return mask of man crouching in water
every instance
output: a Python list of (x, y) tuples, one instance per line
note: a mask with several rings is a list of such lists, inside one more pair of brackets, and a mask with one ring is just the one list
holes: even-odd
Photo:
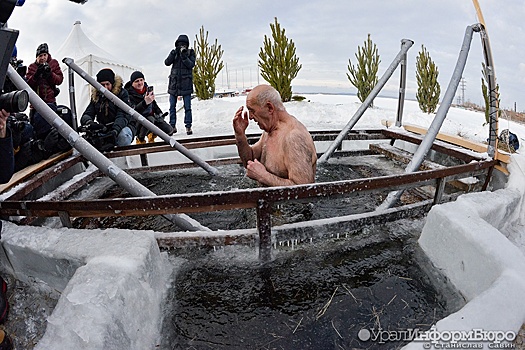
[[(238, 109), (233, 119), (233, 126), (239, 155), (247, 171), (247, 176), (266, 186), (286, 186), (311, 183), (315, 182), (317, 156), (312, 137), (304, 125), (286, 111), (278, 91), (268, 85), (258, 85), (248, 95), (246, 101), (248, 112), (244, 111), (244, 106)], [(264, 132), (261, 137), (253, 146), (249, 145), (245, 132), (249, 124), (250, 119), (255, 121)]]

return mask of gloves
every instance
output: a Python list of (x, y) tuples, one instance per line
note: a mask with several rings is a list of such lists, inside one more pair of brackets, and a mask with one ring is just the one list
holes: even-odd
[(113, 144), (116, 145), (117, 141), (118, 133), (115, 129), (112, 129), (110, 132), (110, 133), (112, 136), (113, 140)]
[(44, 66), (42, 75), (44, 78), (48, 78), (51, 74), (51, 69), (49, 65), (44, 63), (43, 68)]
[(35, 75), (37, 77), (42, 77), (44, 69), (44, 65), (43, 64), (39, 64), (37, 67), (37, 69)]
[(48, 134), (45, 138), (43, 146), (44, 150), (52, 154), (54, 152), (59, 140), (59, 136), (60, 136), (57, 130), (53, 128)]
[(85, 125), (87, 126), (87, 130), (94, 131), (100, 131), (104, 129), (105, 129), (105, 127), (104, 125), (97, 122), (93, 122), (93, 121)]

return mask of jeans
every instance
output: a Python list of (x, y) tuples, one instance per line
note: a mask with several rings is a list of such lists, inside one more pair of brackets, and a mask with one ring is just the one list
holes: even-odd
[[(191, 98), (191, 95), (184, 95), (183, 98), (185, 112), (184, 123), (187, 128), (191, 128), (192, 124)], [(170, 117), (170, 126), (176, 126), (176, 110), (177, 96), (170, 94), (169, 100), (170, 102), (170, 107), (169, 111)]]
[(116, 144), (116, 146), (125, 146), (130, 145), (133, 140), (133, 134), (131, 129), (130, 128), (126, 126), (120, 132), (117, 137)]

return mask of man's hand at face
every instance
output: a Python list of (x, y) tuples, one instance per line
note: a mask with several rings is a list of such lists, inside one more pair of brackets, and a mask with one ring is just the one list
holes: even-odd
[(268, 174), (268, 172), (265, 166), (256, 159), (253, 161), (248, 161), (246, 166), (247, 172), (247, 176), (252, 179), (262, 183), (266, 183), (263, 181), (264, 177)]
[(248, 113), (244, 111), (244, 107), (240, 107), (235, 114), (234, 118), (233, 119), (233, 126), (235, 134), (244, 134), (249, 124), (249, 120)]

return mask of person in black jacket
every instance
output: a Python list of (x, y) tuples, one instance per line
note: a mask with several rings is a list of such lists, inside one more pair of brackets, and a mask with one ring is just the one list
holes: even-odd
[[(173, 128), (164, 119), (167, 113), (164, 114), (156, 102), (152, 86), (149, 87), (145, 80), (143, 73), (139, 71), (134, 71), (130, 77), (130, 81), (127, 82), (124, 87), (128, 92), (131, 106), (139, 113), (167, 134), (172, 136)], [(146, 128), (138, 123), (136, 124), (137, 134), (136, 143), (141, 144), (145, 143), (145, 137), (148, 136), (148, 142), (153, 142), (156, 136)]]
[(175, 43), (175, 49), (171, 50), (164, 62), (166, 66), (172, 66), (170, 71), (168, 92), (170, 95), (170, 124), (173, 128), (175, 133), (177, 132), (176, 125), (176, 105), (178, 96), (182, 96), (184, 104), (185, 112), (184, 124), (188, 135), (192, 135), (192, 124), (191, 95), (193, 92), (193, 69), (195, 65), (196, 58), (195, 51), (189, 47), (189, 40), (187, 35), (181, 34)]
[[(128, 113), (122, 110), (99, 91), (93, 88), (90, 102), (82, 116), (80, 121), (82, 126), (89, 131), (98, 133), (97, 140), (87, 139), (97, 148), (102, 151), (110, 150), (115, 146), (123, 146), (131, 144), (135, 131), (134, 126), (131, 122), (131, 117)], [(123, 87), (123, 82), (121, 77), (117, 75), (108, 67), (99, 71), (96, 76), (98, 82), (117, 97), (128, 105), (130, 105), (128, 92)], [(99, 144), (98, 140), (102, 140)]]
[(10, 130), (7, 127), (6, 123), (9, 113), (2, 109), (0, 112), (0, 183), (3, 184), (9, 182), (14, 172), (14, 152), (12, 139)]

